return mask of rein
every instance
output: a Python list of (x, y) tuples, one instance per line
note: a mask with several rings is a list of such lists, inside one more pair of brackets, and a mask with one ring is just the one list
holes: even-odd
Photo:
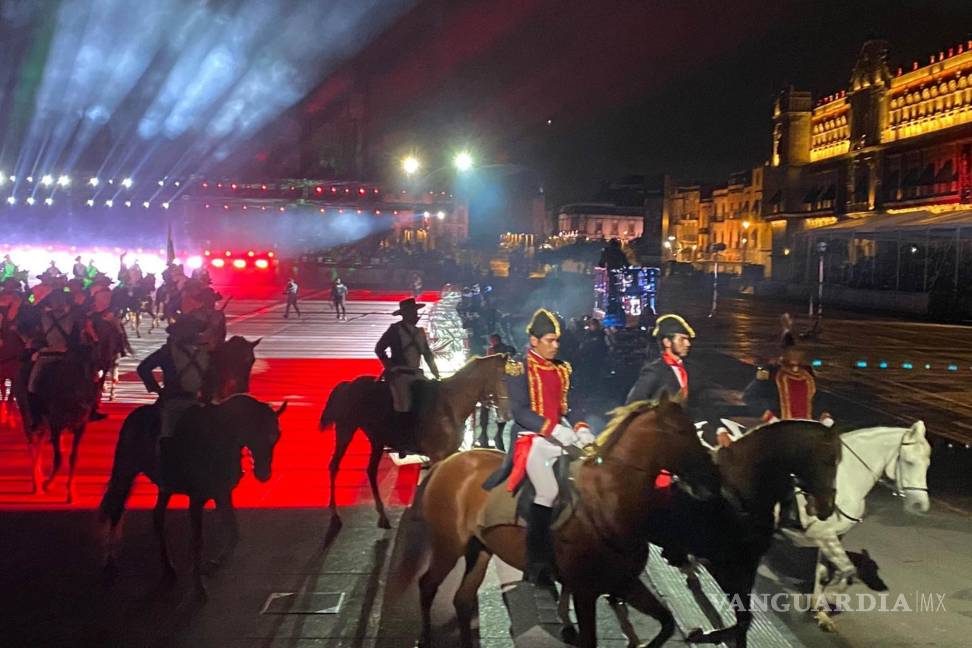
[[(914, 445), (918, 442), (905, 442), (903, 434), (896, 453), (895, 478), (893, 491), (896, 496), (903, 496), (906, 491), (929, 492), (927, 487), (901, 485), (901, 447), (908, 445)], [(876, 473), (871, 467), (852, 447), (848, 445), (845, 441), (841, 440), (842, 446), (848, 450), (861, 463), (876, 482), (882, 482), (882, 476), (885, 470), (884, 466)], [(860, 519), (854, 518), (842, 512), (845, 517), (856, 522), (860, 522)]]

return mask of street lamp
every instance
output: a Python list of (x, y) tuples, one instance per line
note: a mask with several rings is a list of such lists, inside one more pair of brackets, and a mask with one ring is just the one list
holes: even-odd
[(473, 157), (469, 152), (464, 150), (456, 154), (454, 158), (454, 165), (458, 171), (463, 172), (470, 170), (473, 165)]
[(421, 167), (420, 159), (413, 155), (409, 155), (402, 159), (401, 164), (403, 170), (406, 175), (411, 176), (418, 172)]
[(718, 288), (718, 254), (726, 249), (725, 243), (716, 243), (709, 246), (709, 250), (712, 254), (713, 262), (713, 288), (711, 309), (708, 317), (713, 317), (717, 310)]
[(814, 316), (813, 307), (813, 298), (811, 295), (810, 304), (810, 315), (816, 318), (812, 329), (816, 331), (822, 318), (823, 309), (822, 308), (822, 302), (824, 279), (824, 257), (827, 250), (827, 244), (824, 240), (816, 243), (816, 250), (818, 254), (818, 281), (817, 302), (816, 315)]
[(741, 224), (743, 232), (743, 236), (741, 239), (741, 243), (743, 247), (742, 252), (742, 265), (745, 266), (746, 262), (747, 251), (748, 245), (748, 230), (751, 224), (748, 220), (744, 220)]

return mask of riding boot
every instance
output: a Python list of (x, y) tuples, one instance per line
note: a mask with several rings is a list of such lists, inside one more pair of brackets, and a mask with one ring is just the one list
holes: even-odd
[(554, 576), (555, 572), (552, 536), (550, 528), (552, 513), (552, 508), (534, 503), (530, 508), (527, 523), (526, 548), (527, 558), (527, 564), (524, 574), (524, 580), (540, 586), (550, 588), (554, 587)]

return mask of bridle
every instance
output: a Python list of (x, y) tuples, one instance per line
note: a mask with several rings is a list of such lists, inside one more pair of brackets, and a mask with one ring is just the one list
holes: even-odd
[[(902, 464), (901, 448), (908, 445), (915, 445), (919, 442), (914, 441), (906, 442), (904, 433), (896, 451), (895, 479), (892, 490), (893, 494), (898, 497), (904, 497), (907, 491), (911, 491), (928, 493), (928, 487), (902, 485), (902, 481), (901, 462)], [(842, 446), (848, 450), (865, 468), (868, 472), (875, 480), (875, 482), (885, 482), (882, 478), (885, 472), (886, 465), (876, 472), (871, 467), (852, 447), (848, 445), (845, 441), (841, 440)], [(835, 508), (839, 514), (855, 523), (861, 522), (861, 518), (856, 518), (847, 514), (835, 504)]]

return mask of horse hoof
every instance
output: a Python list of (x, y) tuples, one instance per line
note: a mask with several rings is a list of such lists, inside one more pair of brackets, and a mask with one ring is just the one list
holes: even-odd
[(565, 625), (561, 627), (560, 636), (561, 640), (566, 644), (574, 646), (579, 645), (579, 635), (576, 628), (572, 625)]
[(379, 528), (387, 530), (392, 528), (388, 518), (383, 516), (379, 518), (378, 525)]
[(690, 643), (699, 643), (705, 641), (705, 635), (701, 628), (696, 628), (691, 630), (686, 637), (686, 641)]
[(46, 479), (42, 484), (41, 488), (43, 493), (48, 494), (52, 489), (53, 479)]

